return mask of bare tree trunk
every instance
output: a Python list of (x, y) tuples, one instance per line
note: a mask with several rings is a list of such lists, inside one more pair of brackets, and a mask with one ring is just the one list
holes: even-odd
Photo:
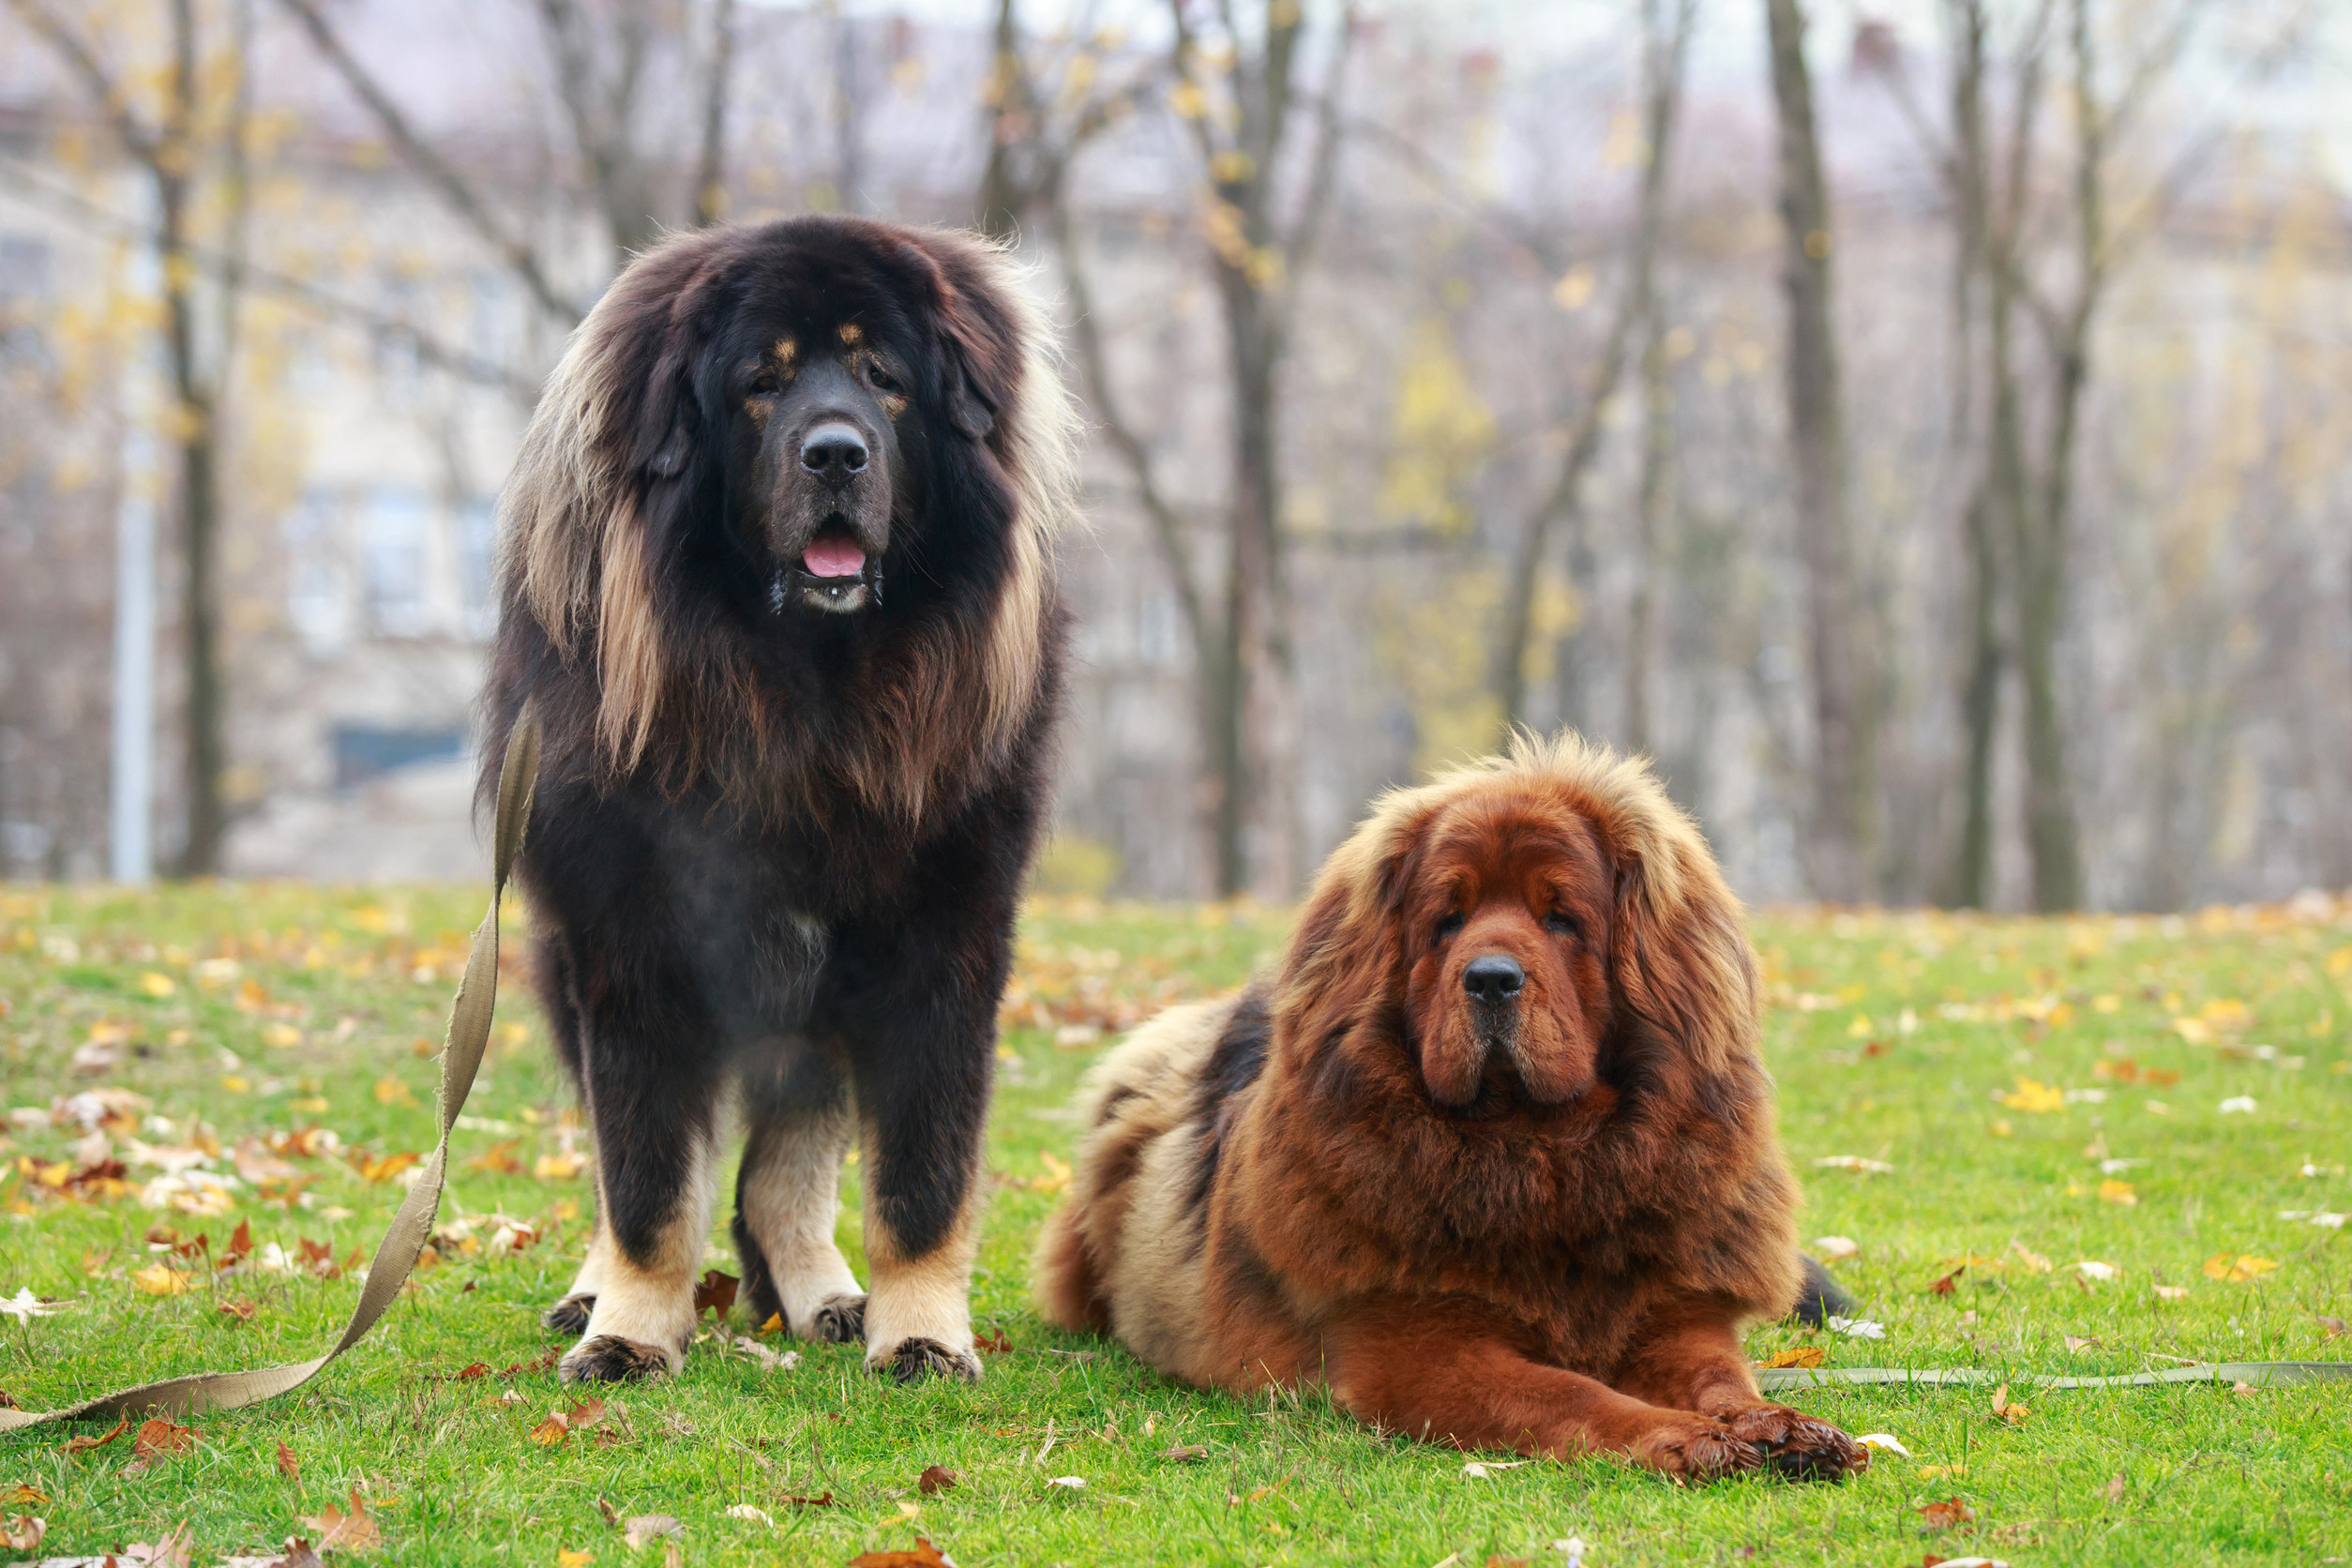
[(1831, 313), (1832, 228), (1819, 151), (1810, 74), (1802, 48), (1806, 22), (1798, 0), (1766, 0), (1779, 135), (1785, 280), (1790, 314), (1787, 386), (1799, 551), (1807, 582), (1808, 632), (1817, 748), (1808, 872), (1816, 895), (1845, 903), (1867, 898), (1875, 892), (1876, 802), (1874, 705), (1854, 591), (1854, 546), (1849, 528), (1839, 374)]
[[(1495, 656), (1493, 685), (1505, 731), (1526, 722), (1528, 661), (1536, 594), (1552, 528), (1564, 521), (1582, 544), (1581, 491), (1601, 445), (1601, 418), (1630, 355), (1633, 334), (1650, 314), (1673, 139), (1696, 0), (1677, 0), (1672, 32), (1664, 27), (1659, 0), (1644, 0), (1644, 162), (1623, 288), (1558, 477), (1524, 524), (1507, 587), (1501, 632)], [(1576, 569), (1585, 552), (1572, 548), (1572, 578), (1589, 608), (1591, 573)]]
[(729, 206), (725, 182), (726, 131), (735, 42), (735, 0), (713, 0), (711, 50), (704, 91), (704, 111), (693, 210), (696, 226), (706, 226), (725, 219)]
[[(1968, 641), (1960, 700), (1965, 752), (1962, 767), (1963, 818), (1946, 898), (1959, 908), (1985, 908), (1991, 896), (1992, 841), (1992, 765), (2004, 654), (2000, 640), (2001, 553), (1989, 479), (1980, 470), (1960, 516), (1968, 572)], [(1981, 0), (1947, 0), (1958, 61), (1953, 74), (1952, 179), (1956, 228), (1952, 293), (1953, 448), (1964, 451), (1974, 436), (1975, 300), (1986, 279), (1990, 176), (1984, 113), (1986, 21)]]
[(2019, 509), (2019, 663), (2025, 700), (2025, 750), (2028, 766), (2028, 833), (2037, 909), (2048, 913), (2080, 907), (2085, 897), (2079, 839), (2065, 757), (2064, 722), (2058, 693), (2057, 646), (2064, 607), (2074, 450), (2084, 393), (2089, 379), (2089, 337), (2106, 270), (2103, 195), (2103, 113), (2095, 94), (2095, 57), (2087, 0), (2071, 0), (2071, 26), (2077, 153), (2074, 187), (2078, 291), (2073, 309), (2052, 335), (2056, 371), (2051, 427), (2041, 491)]
[(1622, 739), (1626, 750), (1642, 755), (1652, 750), (1649, 705), (1652, 647), (1653, 583), (1656, 544), (1669, 496), (1673, 436), (1672, 393), (1667, 374), (1663, 311), (1652, 297), (1643, 355), (1644, 434), (1629, 564), (1634, 577), (1626, 636)]
[(1015, 162), (1035, 146), (1038, 130), (1027, 90), (1028, 77), (1020, 63), (1021, 42), (1015, 0), (998, 0), (993, 37), (993, 53), (986, 121), (988, 151), (974, 225), (993, 238), (1005, 242), (1016, 236), (1030, 192), (1018, 175)]

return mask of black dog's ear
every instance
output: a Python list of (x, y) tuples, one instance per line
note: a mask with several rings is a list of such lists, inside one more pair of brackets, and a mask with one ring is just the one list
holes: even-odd
[(647, 464), (649, 471), (657, 477), (665, 479), (673, 478), (684, 471), (690, 454), (691, 441), (687, 421), (682, 411), (673, 420), (669, 432)]
[(969, 371), (959, 367), (951, 372), (947, 399), (950, 420), (958, 431), (973, 441), (984, 440), (995, 429), (995, 410)]

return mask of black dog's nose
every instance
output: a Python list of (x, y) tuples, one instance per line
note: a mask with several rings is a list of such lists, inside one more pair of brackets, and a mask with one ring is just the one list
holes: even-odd
[(800, 463), (808, 472), (834, 484), (841, 484), (864, 470), (868, 460), (868, 449), (863, 437), (851, 424), (832, 420), (813, 428), (805, 438), (800, 450)]
[(1518, 962), (1504, 953), (1489, 953), (1474, 958), (1465, 969), (1463, 979), (1465, 988), (1474, 1000), (1488, 1003), (1498, 1003), (1515, 997), (1522, 988), (1525, 979), (1524, 971)]

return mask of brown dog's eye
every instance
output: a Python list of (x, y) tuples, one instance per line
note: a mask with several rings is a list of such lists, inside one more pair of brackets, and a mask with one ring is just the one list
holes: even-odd
[(1564, 912), (1555, 911), (1545, 916), (1545, 923), (1547, 928), (1558, 934), (1574, 937), (1580, 933), (1580, 927), (1575, 917)]
[(1435, 927), (1435, 938), (1440, 942), (1447, 941), (1462, 929), (1466, 922), (1464, 916), (1458, 912), (1449, 912), (1440, 918)]

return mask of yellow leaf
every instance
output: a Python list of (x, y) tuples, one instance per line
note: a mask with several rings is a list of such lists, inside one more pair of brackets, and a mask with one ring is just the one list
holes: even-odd
[(242, 1076), (233, 1074), (224, 1076), (220, 1080), (221, 1089), (231, 1093), (241, 1094), (249, 1093), (251, 1087), (249, 1081)]
[(1873, 1032), (1872, 1020), (1867, 1015), (1857, 1013), (1849, 1024), (1846, 1033), (1848, 1038), (1857, 1039), (1867, 1039)]
[(173, 1296), (183, 1293), (192, 1288), (194, 1276), (158, 1262), (131, 1275), (135, 1285), (141, 1292), (159, 1296)]
[(395, 1078), (388, 1076), (378, 1080), (373, 1087), (373, 1094), (378, 1102), (388, 1106), (398, 1104), (414, 1104), (414, 1095), (406, 1083)]
[(577, 1177), (586, 1166), (584, 1156), (573, 1152), (563, 1152), (550, 1155), (542, 1155), (535, 1161), (534, 1173), (539, 1180), (567, 1180)]
[(2249, 1282), (2280, 1267), (2278, 1261), (2251, 1255), (2234, 1255), (2224, 1253), (2206, 1259), (2201, 1271), (2209, 1278), (2233, 1283)]
[(2098, 1196), (2102, 1201), (2123, 1206), (2136, 1205), (2139, 1200), (2132, 1184), (2115, 1180), (2106, 1180), (2102, 1182), (2098, 1189)]
[(596, 1560), (595, 1554), (585, 1551), (558, 1548), (558, 1568), (585, 1568)]
[(1812, 1368), (1822, 1365), (1826, 1358), (1825, 1350), (1818, 1347), (1802, 1347), (1786, 1349), (1776, 1352), (1760, 1364), (1763, 1369), (1775, 1369), (1790, 1367)]
[(2092, 999), (2093, 1011), (2100, 1014), (2114, 1014), (2119, 1010), (2121, 1003), (2119, 996), (2112, 994), (2101, 994)]
[(2000, 1103), (2017, 1110), (2039, 1114), (2061, 1110), (2065, 1103), (2063, 1092), (2055, 1086), (2046, 1085), (2029, 1078), (2018, 1078), (2014, 1091), (2000, 1097)]
[(148, 997), (161, 999), (173, 995), (177, 988), (175, 983), (169, 977), (158, 972), (146, 972), (138, 978), (138, 988)]
[(262, 1040), (266, 1046), (282, 1048), (297, 1046), (302, 1042), (301, 1031), (288, 1024), (280, 1022), (271, 1024), (262, 1031)]
[(2208, 1044), (2212, 1039), (2212, 1032), (2202, 1019), (2185, 1017), (2177, 1017), (2172, 1019), (2173, 1027), (2183, 1039), (2193, 1044)]

